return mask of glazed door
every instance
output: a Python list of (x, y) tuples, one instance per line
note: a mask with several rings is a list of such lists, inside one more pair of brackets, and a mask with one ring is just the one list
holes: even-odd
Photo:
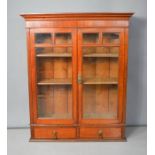
[(49, 124), (74, 124), (77, 120), (76, 102), (77, 86), (77, 58), (76, 53), (77, 55), (76, 38), (76, 30), (67, 28), (40, 28), (38, 29), (32, 29), (30, 33), (31, 41), (31, 59), (30, 61), (32, 65), (31, 71), (32, 87), (32, 92), (34, 115), (34, 123)]
[(124, 61), (123, 57), (124, 49), (124, 33), (123, 29), (115, 28), (89, 28), (85, 29), (79, 29), (78, 34), (78, 80), (79, 102), (79, 122), (82, 124), (96, 124), (117, 123), (121, 122), (122, 116), (123, 92), (123, 73), (124, 69), (123, 65)]

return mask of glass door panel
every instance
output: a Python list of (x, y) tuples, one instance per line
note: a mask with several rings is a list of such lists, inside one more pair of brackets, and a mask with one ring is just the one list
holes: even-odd
[[(118, 110), (119, 102), (118, 104), (119, 97), (118, 99), (119, 91), (119, 64), (121, 47), (120, 46), (120, 32), (112, 32), (112, 30), (108, 31), (108, 30), (104, 31), (104, 29), (99, 29), (97, 32), (97, 29), (81, 29), (79, 32), (79, 37), (82, 37), (78, 40), (83, 40), (79, 44), (79, 50), (81, 54), (81, 67), (78, 72), (81, 72), (81, 76), (82, 80), (80, 89), (81, 97), (81, 112), (82, 110), (81, 117), (82, 122), (92, 122), (96, 120), (99, 122), (106, 120), (112, 121), (113, 120), (117, 120), (119, 114)], [(94, 44), (88, 44), (92, 42)]]
[(55, 54), (52, 58), (51, 55), (48, 57), (41, 57), (37, 58), (37, 72), (38, 98), (38, 117), (50, 117), (50, 119), (64, 119), (71, 118), (72, 116), (72, 90), (71, 92), (72, 86), (72, 58), (70, 57), (57, 57)]
[(44, 123), (44, 120), (47, 120), (52, 123), (52, 121), (59, 120), (60, 124), (65, 121), (72, 122), (76, 115), (73, 111), (73, 104), (74, 106), (73, 99), (75, 94), (73, 95), (74, 90), (73, 85), (73, 73), (72, 75), (74, 63), (75, 61), (73, 57), (74, 45), (76, 41), (75, 39), (73, 40), (74, 31), (68, 29), (63, 31), (62, 28), (59, 32), (59, 29), (43, 29), (41, 33), (34, 32), (34, 39), (35, 45), (34, 50), (36, 62), (36, 75), (37, 97), (37, 118), (39, 121)]

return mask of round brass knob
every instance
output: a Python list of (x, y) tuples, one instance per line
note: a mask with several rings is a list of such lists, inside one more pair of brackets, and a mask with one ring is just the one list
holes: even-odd
[(98, 136), (101, 138), (103, 138), (103, 131), (101, 130), (98, 131)]
[(57, 133), (54, 129), (52, 133), (52, 138), (55, 139), (57, 139)]

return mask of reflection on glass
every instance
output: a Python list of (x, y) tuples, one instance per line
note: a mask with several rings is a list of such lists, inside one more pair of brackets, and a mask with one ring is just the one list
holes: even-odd
[(108, 33), (103, 33), (103, 43), (106, 43), (109, 44), (107, 43), (112, 44), (119, 44), (120, 43), (119, 34), (120, 33), (110, 33), (106, 32)]
[(62, 85), (55, 85), (53, 86), (38, 86), (38, 117), (50, 117), (50, 119), (70, 119), (72, 116), (72, 89), (71, 85), (67, 86), (69, 85), (60, 86)]
[(58, 44), (71, 44), (72, 40), (71, 35), (71, 33), (56, 33), (55, 36), (55, 43)]
[(42, 43), (52, 43), (52, 35), (49, 33), (36, 33), (35, 36), (35, 43), (39, 44)]
[(98, 43), (99, 41), (99, 34), (97, 33), (83, 33), (83, 42), (84, 44), (91, 43)]

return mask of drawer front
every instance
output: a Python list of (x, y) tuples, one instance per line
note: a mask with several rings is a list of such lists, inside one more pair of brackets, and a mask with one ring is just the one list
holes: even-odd
[(34, 138), (39, 139), (69, 139), (76, 138), (76, 129), (74, 128), (59, 128), (43, 127), (35, 127), (33, 131), (34, 131)]
[(80, 138), (86, 138), (90, 139), (88, 138), (101, 139), (120, 139), (121, 137), (121, 133), (122, 129), (120, 128), (86, 128), (82, 127), (81, 129), (80, 127)]

